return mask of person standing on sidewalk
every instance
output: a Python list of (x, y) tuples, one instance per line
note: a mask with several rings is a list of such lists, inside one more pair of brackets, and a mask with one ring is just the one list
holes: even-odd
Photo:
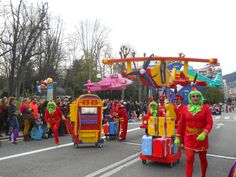
[(8, 122), (7, 120), (8, 124), (9, 126), (9, 119), (15, 114), (16, 110), (16, 98), (15, 97), (11, 97), (9, 100), (8, 113)]
[(19, 133), (19, 123), (18, 118), (16, 114), (17, 114), (16, 110), (11, 116), (10, 118), (9, 116), (9, 120), (10, 126), (9, 131), (10, 139), (10, 143), (15, 144), (17, 144), (17, 140), (16, 138), (18, 137)]
[(17, 135), (18, 137), (19, 124), (18, 119), (16, 115), (16, 99), (15, 97), (11, 97), (9, 101), (8, 113), (8, 117), (9, 131), (9, 141), (13, 144), (17, 144), (16, 139)]
[(36, 98), (32, 98), (32, 100), (29, 105), (29, 106), (32, 110), (32, 113), (35, 118), (37, 116), (39, 112), (38, 108), (38, 104)]
[(32, 114), (32, 110), (33, 111), (29, 106), (29, 104), (30, 100), (27, 98), (25, 98), (22, 103), (20, 107), (20, 112), (21, 112), (24, 123), (24, 129), (23, 133), (24, 141), (28, 141), (30, 140), (29, 133), (32, 127), (33, 122), (34, 118)]
[(3, 97), (1, 101), (0, 108), (0, 137), (2, 136), (1, 133), (4, 128), (5, 125), (6, 130), (6, 134), (5, 132), (6, 136), (8, 134), (8, 130), (9, 128), (7, 120), (8, 118), (8, 111), (7, 98), (5, 97)]

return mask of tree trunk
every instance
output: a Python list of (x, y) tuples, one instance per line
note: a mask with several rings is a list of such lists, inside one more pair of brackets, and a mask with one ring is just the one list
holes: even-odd
[(16, 89), (15, 96), (18, 97), (20, 96), (21, 87), (23, 79), (21, 75), (20, 78), (19, 76), (16, 82)]
[(142, 89), (140, 79), (138, 81), (138, 87), (139, 95), (138, 96), (139, 102), (141, 102), (142, 92), (141, 93)]
[(143, 96), (144, 100), (147, 100), (147, 87), (143, 85)]
[(125, 92), (125, 90), (122, 90), (121, 95), (121, 100), (124, 100)]
[(15, 86), (14, 88), (14, 82), (15, 68), (15, 60), (14, 58), (11, 64), (11, 69), (9, 79), (9, 89), (8, 96), (13, 96), (13, 94), (15, 90), (14, 91)]

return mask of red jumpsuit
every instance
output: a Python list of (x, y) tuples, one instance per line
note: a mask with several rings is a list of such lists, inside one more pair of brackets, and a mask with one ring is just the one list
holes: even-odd
[(126, 109), (122, 104), (118, 109), (118, 116), (120, 120), (120, 140), (125, 140), (126, 138), (127, 131), (128, 125), (128, 115)]
[(61, 118), (63, 115), (63, 114), (60, 108), (58, 106), (54, 109), (56, 109), (54, 113), (52, 114), (51, 115), (47, 109), (46, 108), (45, 116), (45, 120), (47, 124), (50, 124), (50, 126), (54, 134), (54, 139), (56, 144), (59, 144), (58, 131), (58, 129), (60, 125)]
[(194, 115), (193, 114), (189, 112), (188, 105), (182, 109), (182, 113), (178, 124), (177, 135), (177, 137), (181, 137), (184, 138), (184, 142), (186, 158), (186, 177), (192, 177), (193, 166), (194, 160), (194, 152), (199, 152), (199, 156), (201, 164), (202, 176), (203, 177), (205, 177), (206, 171), (208, 165), (207, 163), (206, 154), (208, 147), (208, 136), (202, 141), (198, 141), (197, 138), (200, 133), (205, 132), (208, 134), (211, 130), (213, 125), (212, 116), (209, 106), (205, 105), (202, 105), (201, 109), (202, 110)]
[(117, 118), (118, 114), (118, 112), (119, 102), (114, 102), (111, 109), (109, 113), (111, 119), (116, 118)]
[[(158, 111), (158, 117), (163, 117), (164, 115), (162, 110), (159, 106)], [(150, 109), (148, 109), (147, 114), (148, 116), (152, 116)]]
[(184, 104), (176, 105), (175, 103), (174, 107), (176, 115), (175, 126), (177, 130), (178, 123), (180, 119), (182, 111), (184, 107)]

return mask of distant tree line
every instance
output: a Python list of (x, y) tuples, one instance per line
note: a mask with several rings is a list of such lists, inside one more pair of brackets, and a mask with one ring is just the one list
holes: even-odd
[[(122, 73), (126, 68), (125, 64), (116, 64), (113, 66), (103, 65), (101, 61), (104, 58), (112, 58), (112, 49), (109, 40), (110, 29), (101, 24), (100, 20), (85, 20), (80, 22), (76, 27), (74, 33), (70, 34), (65, 34), (64, 23), (60, 17), (52, 16), (50, 12), (49, 4), (45, 2), (33, 4), (29, 4), (26, 0), (20, 0), (17, 4), (10, 0), (8, 4), (1, 3), (0, 8), (0, 96), (26, 96), (35, 94), (36, 91), (35, 87), (36, 81), (42, 81), (49, 77), (56, 81), (57, 85), (65, 89), (68, 95), (77, 96), (85, 92), (84, 84), (89, 80), (95, 82), (108, 75), (117, 72)], [(106, 91), (99, 93), (102, 97), (120, 97), (120, 96), (135, 100), (147, 98), (146, 90), (146, 87), (141, 85), (137, 78), (133, 85), (129, 86), (127, 90), (121, 93), (114, 92)], [(135, 50), (127, 44), (120, 46), (119, 54), (122, 59), (130, 56), (135, 56)]]
[[(16, 5), (12, 0), (7, 4), (3, 4), (0, 0), (0, 68), (0, 96), (26, 96), (35, 94), (35, 87), (36, 81), (40, 81), (50, 77), (57, 82), (57, 85), (65, 89), (68, 95), (77, 96), (85, 92), (86, 88), (83, 85), (89, 80), (95, 82), (103, 78), (108, 75), (116, 72), (121, 73), (125, 71), (126, 67), (125, 63), (115, 64), (112, 66), (102, 64), (101, 60), (104, 58), (113, 58), (112, 50), (109, 39), (109, 35), (111, 30), (106, 27), (98, 20), (84, 20), (79, 23), (72, 34), (65, 33), (63, 20), (59, 17), (51, 15), (48, 2), (43, 2), (34, 4), (30, 4), (25, 0), (19, 0)], [(147, 87), (142, 85), (137, 76), (132, 85), (128, 86), (125, 91), (105, 91), (97, 93), (104, 98), (108, 97), (111, 98), (135, 100), (145, 100), (148, 96), (148, 91)], [(123, 44), (118, 51), (120, 58), (134, 57), (137, 55), (134, 48), (127, 44)], [(210, 91), (205, 91), (205, 97), (212, 102), (222, 99), (221, 95), (214, 94)], [(140, 67), (133, 63), (133, 68)]]

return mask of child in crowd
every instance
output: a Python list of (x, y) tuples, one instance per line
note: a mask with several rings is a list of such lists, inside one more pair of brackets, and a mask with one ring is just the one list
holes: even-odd
[(42, 121), (39, 113), (37, 113), (34, 118), (34, 126), (31, 131), (31, 138), (33, 138), (35, 140), (41, 140), (43, 135), (43, 121)]
[(39, 125), (43, 125), (43, 122), (41, 118), (39, 113), (35, 115), (37, 116), (34, 117), (34, 126), (38, 128)]
[(10, 134), (9, 132), (10, 136), (10, 143), (15, 144), (17, 144), (17, 140), (16, 139), (18, 136), (19, 126), (19, 122), (16, 114), (16, 110), (9, 118), (10, 128), (9, 130)]

